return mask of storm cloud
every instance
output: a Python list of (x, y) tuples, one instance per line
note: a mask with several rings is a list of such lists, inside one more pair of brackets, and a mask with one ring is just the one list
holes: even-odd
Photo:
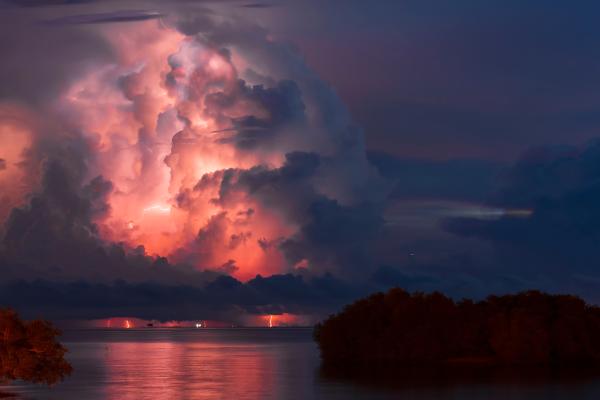
[[(89, 36), (81, 40), (108, 50), (105, 58), (81, 56), (86, 60), (85, 68), (56, 68), (63, 75), (49, 76), (55, 96), (38, 96), (41, 87), (4, 93), (4, 99), (23, 99), (24, 106), (5, 106), (0, 134), (23, 139), (0, 154), (11, 169), (5, 184), (22, 188), (6, 203), (0, 251), (3, 293), (11, 293), (4, 302), (20, 309), (32, 309), (33, 304), (47, 303), (49, 315), (65, 317), (74, 301), (84, 308), (69, 317), (93, 317), (122, 308), (140, 317), (171, 310), (185, 302), (214, 311), (214, 317), (244, 313), (320, 313), (350, 298), (355, 277), (368, 277), (377, 266), (369, 255), (383, 224), (382, 213), (387, 185), (367, 160), (362, 135), (331, 88), (317, 78), (288, 44), (272, 42), (263, 28), (236, 17), (217, 18), (204, 10), (191, 19), (175, 12), (168, 14), (124, 11), (83, 13), (44, 19), (51, 23), (34, 26), (55, 38), (82, 30)], [(30, 57), (32, 71), (43, 68), (35, 59), (42, 51)], [(17, 289), (23, 294), (9, 301)], [(192, 318), (184, 313), (170, 318)], [(133, 22), (128, 24), (105, 25), (114, 22)]]
[[(575, 292), (593, 300), (600, 278), (596, 268), (600, 218), (596, 210), (600, 195), (600, 145), (554, 146), (527, 151), (517, 162), (499, 161), (485, 152), (502, 147), (503, 154), (513, 147), (490, 140), (484, 152), (452, 151), (466, 135), (481, 131), (500, 133), (514, 128), (515, 121), (489, 127), (488, 100), (482, 112), (467, 112), (463, 106), (450, 110), (428, 91), (418, 104), (407, 104), (404, 97), (416, 94), (413, 86), (385, 86), (389, 81), (404, 82), (405, 71), (371, 56), (381, 51), (387, 62), (400, 54), (384, 40), (373, 48), (357, 40), (351, 52), (367, 55), (351, 62), (337, 60), (338, 73), (325, 82), (306, 62), (312, 53), (306, 42), (302, 53), (277, 30), (280, 5), (206, 1), (115, 5), (100, 1), (6, 1), (0, 19), (0, 54), (7, 55), (0, 66), (0, 302), (32, 315), (38, 312), (52, 318), (104, 318), (118, 315), (162, 320), (207, 318), (235, 321), (245, 314), (326, 314), (359, 296), (396, 285), (412, 290), (441, 290), (456, 298), (534, 288)], [(366, 139), (385, 136), (391, 129), (406, 132), (403, 144), (370, 152), (362, 132), (331, 85), (337, 78), (363, 84), (365, 93), (379, 86), (385, 93), (350, 105), (370, 128)], [(382, 14), (380, 5), (363, 11), (380, 17), (382, 25), (397, 24), (396, 13)], [(415, 120), (427, 121), (426, 132), (444, 129), (444, 140), (434, 140), (415, 127)], [(453, 63), (440, 76), (448, 83), (465, 71)], [(359, 21), (354, 7), (340, 25), (325, 26), (328, 32)], [(355, 72), (380, 66), (383, 70), (356, 81)], [(470, 88), (467, 103), (477, 101), (480, 92)], [(496, 45), (506, 39), (494, 31), (488, 35)], [(297, 7), (300, 14), (311, 11), (308, 3)], [(373, 122), (383, 104), (384, 120)], [(511, 138), (532, 124), (526, 120)], [(479, 31), (472, 25), (456, 34)], [(436, 155), (429, 159), (417, 158), (424, 153)], [(422, 8), (409, 1), (410, 11)], [(451, 21), (461, 17), (452, 9)]]

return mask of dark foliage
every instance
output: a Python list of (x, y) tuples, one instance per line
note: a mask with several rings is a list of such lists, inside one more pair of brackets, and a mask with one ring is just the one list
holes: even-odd
[(600, 365), (600, 308), (588, 305), (578, 297), (566, 295), (552, 295), (531, 291), (514, 295), (492, 296), (481, 302), (466, 300), (456, 302), (440, 293), (409, 293), (396, 287), (385, 293), (378, 293), (349, 305), (340, 313), (317, 325), (314, 333), (325, 364), (354, 366), (455, 364), (468, 365)]
[(71, 373), (73, 367), (63, 358), (67, 350), (55, 339), (61, 333), (50, 322), (39, 320), (26, 322), (21, 320), (15, 312), (10, 310), (0, 310), (0, 379), (11, 380), (20, 379), (37, 383), (45, 383), (49, 385), (56, 383)]

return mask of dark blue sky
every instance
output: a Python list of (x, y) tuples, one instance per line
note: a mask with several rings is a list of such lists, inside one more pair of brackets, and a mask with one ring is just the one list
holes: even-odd
[(600, 7), (596, 2), (532, 1), (450, 1), (366, 1), (347, 1), (288, 3), (272, 11), (282, 17), (276, 30), (297, 43), (311, 65), (335, 87), (365, 131), (369, 148), (409, 157), (423, 157), (439, 159), (470, 157), (513, 161), (526, 147), (553, 144), (580, 144), (595, 136), (600, 122), (599, 106), (600, 28), (596, 20)]

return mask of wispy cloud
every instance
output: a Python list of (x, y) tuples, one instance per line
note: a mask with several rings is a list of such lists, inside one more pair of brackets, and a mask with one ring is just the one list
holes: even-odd
[(161, 18), (166, 14), (157, 11), (145, 10), (124, 10), (122, 11), (108, 12), (104, 13), (84, 14), (66, 16), (54, 19), (44, 21), (44, 23), (54, 25), (68, 25), (91, 24), (116, 23), (125, 22), (135, 22)]
[(249, 3), (241, 5), (241, 7), (246, 8), (253, 8), (257, 9), (264, 8), (270, 8), (274, 6), (274, 4), (266, 3)]
[(4, 3), (7, 4), (20, 7), (41, 7), (61, 5), (71, 5), (98, 2), (102, 0), (6, 0), (4, 1), (0, 1), (0, 4)]

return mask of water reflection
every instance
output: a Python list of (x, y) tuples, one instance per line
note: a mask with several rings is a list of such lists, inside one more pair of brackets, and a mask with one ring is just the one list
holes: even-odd
[(358, 369), (350, 366), (320, 366), (319, 371), (320, 384), (324, 387), (337, 385), (341, 392), (349, 392), (348, 388), (353, 387), (356, 398), (379, 398), (386, 399), (396, 398), (416, 400), (451, 399), (484, 400), (538, 400), (597, 399), (600, 394), (600, 369), (594, 368), (534, 367), (507, 367), (454, 365), (450, 366), (398, 368), (372, 366), (368, 368)]
[(441, 365), (436, 367), (390, 367), (374, 366), (359, 369), (346, 366), (320, 366), (319, 375), (323, 381), (352, 383), (368, 387), (395, 389), (410, 389), (422, 387), (429, 387), (447, 388), (453, 386), (493, 385), (504, 386), (526, 387), (545, 386), (556, 384), (577, 386), (600, 381), (600, 369), (596, 367), (567, 368), (558, 366), (547, 367), (539, 366), (480, 366), (458, 365)]
[(262, 345), (249, 346), (244, 344), (202, 343), (111, 343), (108, 347), (105, 362), (107, 370), (106, 399), (134, 400), (147, 396), (157, 400), (181, 399), (185, 398), (202, 399), (229, 398), (233, 399), (246, 398), (259, 398), (263, 395), (275, 395), (276, 388), (272, 371), (278, 368), (277, 355)]
[(128, 400), (137, 399), (169, 400), (174, 399), (350, 399), (471, 400), (542, 400), (600, 399), (600, 380), (595, 372), (587, 374), (538, 370), (446, 370), (418, 369), (390, 370), (370, 369), (367, 374), (347, 371), (321, 369), (317, 349), (312, 339), (310, 330), (279, 329), (233, 330), (171, 329), (139, 329), (141, 330), (68, 331), (63, 339), (70, 351), (68, 356), (75, 369), (74, 374), (64, 382), (51, 389), (40, 386), (17, 384), (10, 386), (0, 386), (0, 393), (9, 391), (27, 399), (89, 400), (100, 399)]
[(70, 332), (65, 342), (70, 351), (69, 358), (76, 372), (64, 382), (51, 389), (39, 386), (18, 384), (1, 390), (17, 393), (24, 398), (47, 399), (117, 399), (121, 400), (146, 399), (160, 400), (183, 399), (251, 399), (310, 398), (309, 390), (314, 376), (316, 357), (313, 344), (308, 340), (309, 332), (300, 330), (279, 330), (268, 332), (261, 330), (205, 330), (163, 329), (165, 330), (91, 331)]

